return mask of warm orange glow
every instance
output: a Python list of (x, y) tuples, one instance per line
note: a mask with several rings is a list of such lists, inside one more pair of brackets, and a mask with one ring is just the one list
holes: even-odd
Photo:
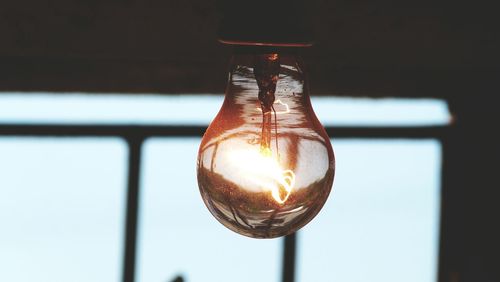
[(334, 174), (334, 156), (328, 136), (315, 115), (311, 106), (302, 65), (296, 54), (257, 53), (239, 53), (233, 56), (225, 99), (221, 109), (203, 137), (198, 155), (197, 174), (201, 196), (209, 210), (219, 222), (228, 228), (240, 234), (254, 238), (273, 238), (290, 234), (299, 229), (313, 219), (324, 204), (331, 190)]
[(278, 54), (269, 54), (267, 58), (271, 61), (274, 61), (278, 59)]
[(233, 150), (229, 156), (230, 162), (238, 172), (240, 180), (254, 184), (251, 186), (256, 186), (265, 191), (270, 191), (273, 199), (280, 204), (284, 204), (288, 199), (292, 191), (295, 184), (295, 175), (293, 171), (288, 169), (283, 169), (278, 162), (272, 155), (271, 151), (265, 151), (261, 152), (254, 150)]

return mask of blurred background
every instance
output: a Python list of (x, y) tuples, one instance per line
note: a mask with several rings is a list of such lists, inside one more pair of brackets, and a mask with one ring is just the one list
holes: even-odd
[[(217, 42), (217, 29), (226, 1), (45, 1), (23, 0), (0, 3), (0, 281), (216, 281), (309, 282), (313, 281), (374, 282), (408, 281), (423, 282), (500, 281), (498, 215), (496, 169), (500, 157), (496, 132), (500, 37), (495, 9), (485, 1), (470, 3), (418, 1), (309, 1), (302, 20), (312, 23), (316, 44), (302, 51), (310, 78), (313, 108), (330, 135), (336, 156), (337, 168), (332, 194), (318, 216), (291, 239), (255, 240), (235, 234), (218, 223), (204, 206), (196, 182), (196, 156), (202, 133), (221, 107), (231, 49)], [(237, 1), (242, 10), (260, 1)], [(275, 29), (286, 29), (278, 20)]]

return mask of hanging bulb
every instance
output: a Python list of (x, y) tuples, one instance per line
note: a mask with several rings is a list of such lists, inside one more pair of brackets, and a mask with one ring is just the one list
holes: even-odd
[(208, 128), (202, 140), (199, 150), (197, 168), (198, 183), (202, 197), (206, 205), (215, 218), (228, 228), (242, 235), (257, 238), (274, 238), (292, 233), (304, 226), (320, 211), (330, 192), (333, 182), (335, 161), (329, 138), (312, 109), (301, 61), (296, 54), (289, 52), (245, 52), (236, 53), (231, 60), (229, 79), (223, 105), (216, 117)]

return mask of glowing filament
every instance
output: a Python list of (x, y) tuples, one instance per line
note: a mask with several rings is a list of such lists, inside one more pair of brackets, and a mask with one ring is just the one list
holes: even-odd
[(278, 204), (284, 204), (288, 199), (291, 194), (295, 184), (295, 175), (292, 170), (282, 169), (279, 163), (267, 152), (260, 152), (253, 150), (249, 151), (245, 151), (233, 151), (231, 154), (231, 161), (233, 165), (237, 166), (239, 177), (243, 178), (254, 186), (259, 187), (265, 191), (270, 191), (273, 198)]
[[(277, 115), (290, 113), (290, 110), (288, 104), (284, 103), (280, 100), (278, 98), (273, 104), (275, 109), (274, 113)], [(260, 107), (256, 107), (256, 111), (261, 112), (262, 112), (262, 108), (259, 106)], [(270, 114), (271, 114), (271, 112), (267, 113)]]

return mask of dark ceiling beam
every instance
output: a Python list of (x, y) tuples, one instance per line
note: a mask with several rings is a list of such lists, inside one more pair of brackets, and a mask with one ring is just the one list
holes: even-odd
[[(63, 92), (122, 93), (156, 93), (179, 94), (193, 93), (210, 94), (220, 94), (224, 92), (227, 75), (227, 59), (212, 63), (194, 62), (187, 61), (183, 62), (151, 60), (103, 60), (17, 57), (15, 58), (0, 58), (0, 71), (1, 91), (20, 91), (33, 92), (40, 91)], [(473, 70), (463, 69), (384, 69), (368, 68), (364, 69), (318, 65), (309, 62), (310, 91), (314, 95), (385, 97), (389, 96), (404, 97), (427, 97), (450, 98), (459, 95), (496, 95), (500, 89), (499, 79), (500, 71), (494, 68)]]
[[(103, 92), (204, 93), (221, 93), (224, 89), (230, 48), (217, 43), (217, 26), (220, 15), (216, 0), (173, 1), (93, 0), (84, 1), (70, 0), (42, 1), (21, 0), (3, 2), (0, 6), (0, 91), (49, 91), (53, 92), (74, 91)], [(500, 20), (493, 5), (484, 0), (464, 3), (448, 1), (341, 1), (311, 0), (310, 2), (316, 45), (305, 51), (305, 59), (309, 66), (312, 93), (320, 95), (402, 96), (413, 97), (451, 97), (458, 94), (498, 93), (497, 79), (500, 73)], [(276, 29), (287, 29), (281, 23), (277, 12)], [(241, 0), (242, 9), (255, 2)], [(253, 21), (250, 17), (241, 21)]]

